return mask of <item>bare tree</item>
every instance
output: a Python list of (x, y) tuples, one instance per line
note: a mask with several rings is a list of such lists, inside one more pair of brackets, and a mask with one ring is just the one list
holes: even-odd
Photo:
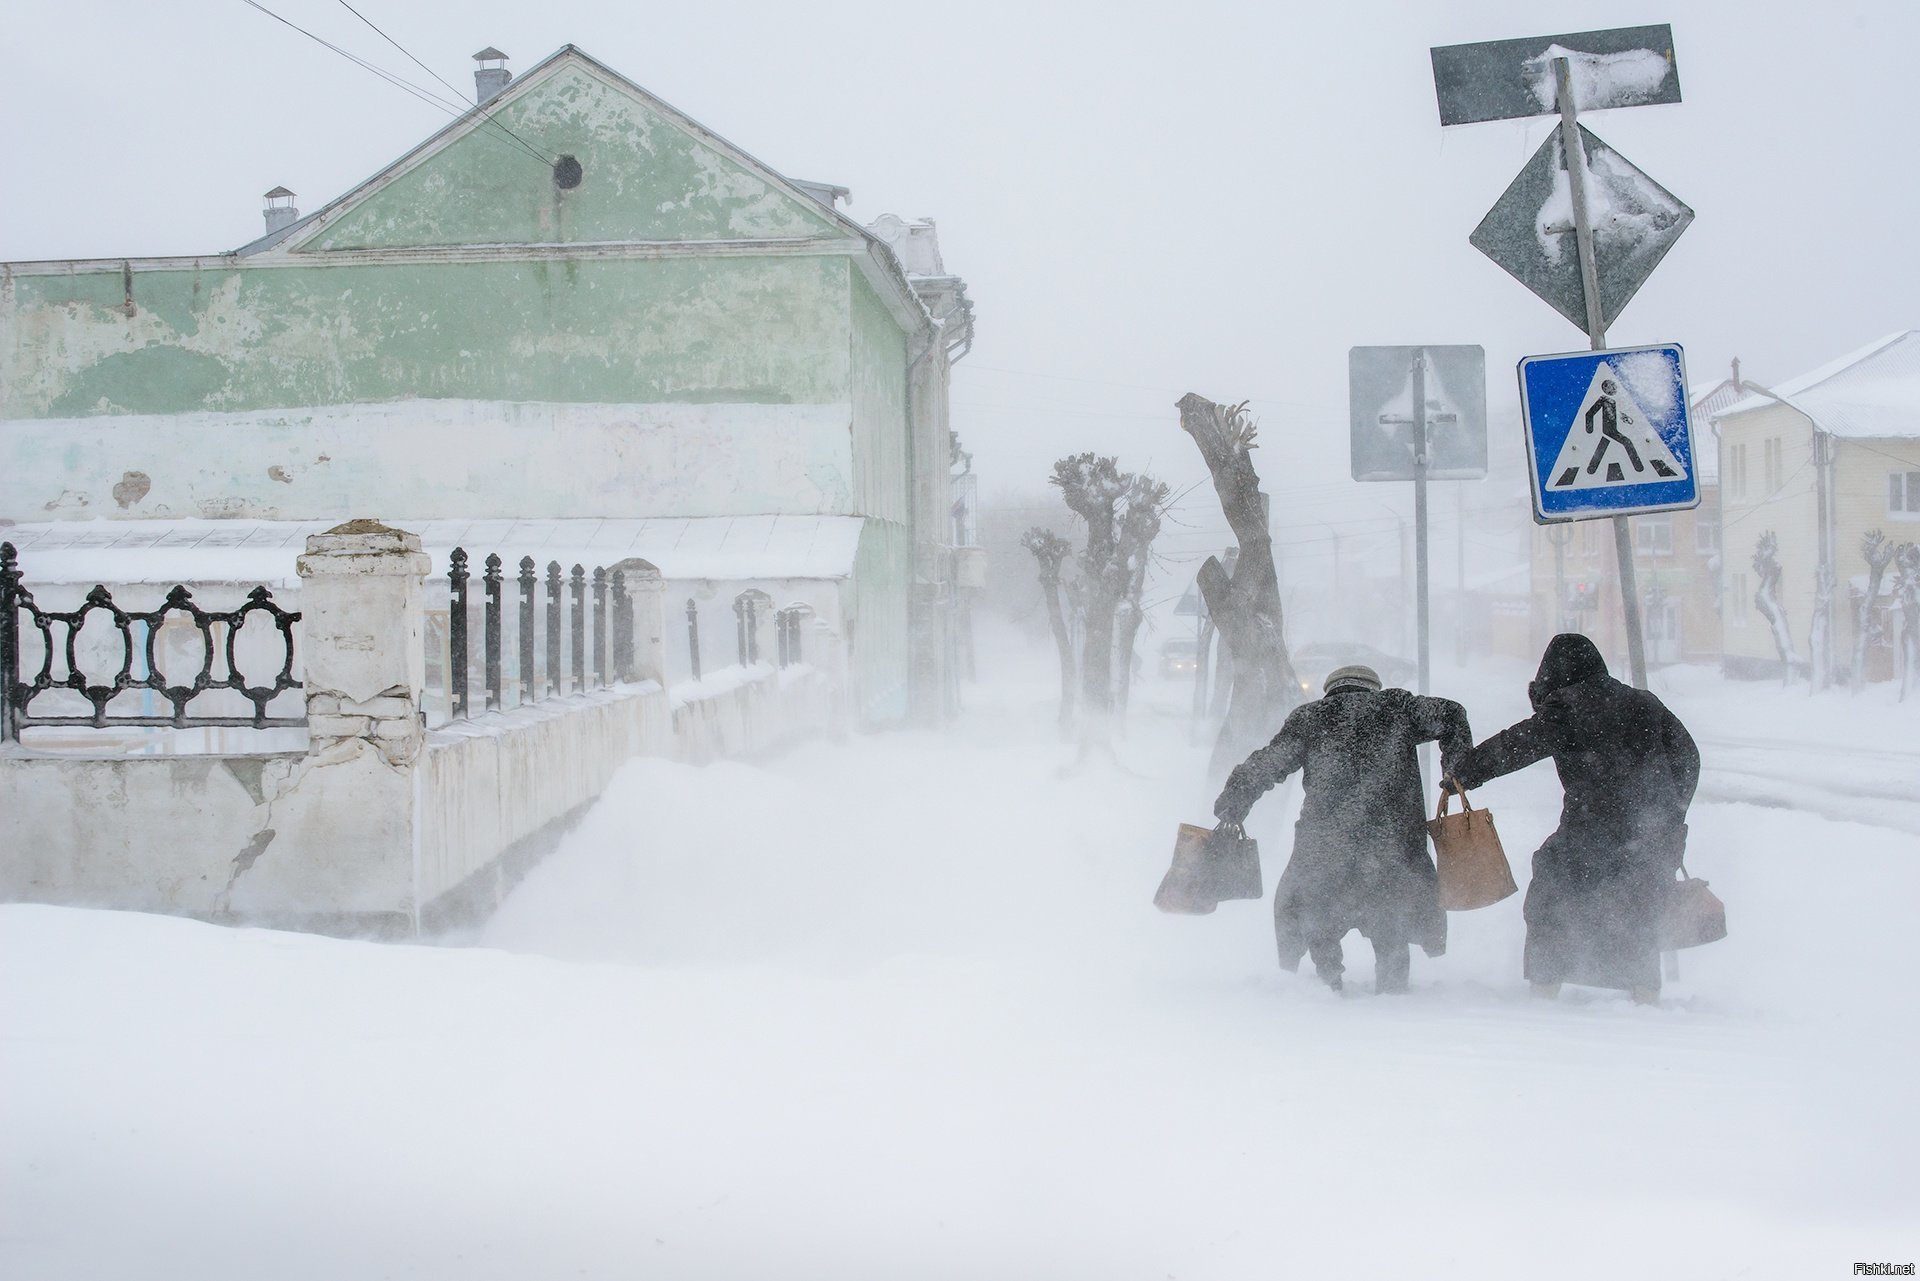
[(1209, 470), (1225, 516), (1238, 544), (1239, 554), (1231, 571), (1211, 556), (1199, 571), (1198, 584), (1232, 667), (1232, 692), (1211, 759), (1210, 771), (1218, 776), (1271, 736), (1298, 700), (1298, 684), (1285, 642), (1283, 613), (1269, 527), (1268, 504), (1250, 457), (1256, 445), (1257, 424), (1247, 416), (1245, 403), (1228, 407), (1191, 392), (1178, 402), (1182, 427), (1195, 442)]
[(1060, 723), (1063, 728), (1071, 724), (1075, 709), (1076, 675), (1072, 644), (1062, 602), (1063, 586), (1061, 573), (1072, 548), (1067, 540), (1050, 530), (1035, 526), (1022, 536), (1022, 544), (1034, 557), (1037, 563), (1051, 631), (1054, 638), (1061, 667), (1061, 690)]
[(1895, 576), (1892, 593), (1899, 611), (1900, 621), (1897, 650), (1900, 672), (1900, 700), (1904, 701), (1914, 682), (1916, 670), (1920, 665), (1920, 544), (1909, 542), (1901, 545), (1894, 558)]
[(1879, 529), (1866, 532), (1861, 543), (1862, 555), (1868, 567), (1866, 590), (1860, 602), (1856, 620), (1856, 635), (1851, 674), (1851, 691), (1857, 695), (1864, 686), (1867, 654), (1871, 646), (1885, 638), (1878, 611), (1875, 606), (1887, 568), (1894, 558), (1897, 548)]
[(1147, 476), (1136, 476), (1125, 503), (1119, 542), (1127, 579), (1117, 618), (1117, 707), (1123, 716), (1129, 706), (1136, 639), (1145, 614), (1143, 598), (1152, 545), (1161, 528), (1163, 514), (1170, 492), (1168, 486)]
[(1782, 570), (1778, 557), (1778, 539), (1774, 531), (1769, 530), (1760, 535), (1752, 561), (1757, 581), (1754, 605), (1768, 622), (1773, 640), (1782, 664), (1783, 686), (1789, 681), (1798, 661), (1784, 611), (1779, 598), (1779, 592)]
[[(1086, 544), (1076, 557), (1084, 621), (1080, 657), (1080, 709), (1084, 740), (1103, 740), (1111, 734), (1113, 714), (1123, 703), (1115, 676), (1115, 664), (1130, 668), (1133, 640), (1138, 627), (1139, 596), (1153, 539), (1157, 536), (1169, 488), (1148, 476), (1121, 471), (1115, 458), (1085, 453), (1056, 461), (1051, 481), (1060, 488), (1064, 502), (1086, 525)], [(1122, 624), (1122, 605), (1131, 602), (1130, 618)]]

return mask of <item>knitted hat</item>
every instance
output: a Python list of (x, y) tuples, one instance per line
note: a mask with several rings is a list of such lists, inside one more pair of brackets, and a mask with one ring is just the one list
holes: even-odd
[(1342, 687), (1352, 687), (1375, 691), (1381, 688), (1381, 679), (1374, 670), (1364, 665), (1349, 665), (1338, 668), (1328, 675), (1323, 686), (1323, 693), (1329, 694)]

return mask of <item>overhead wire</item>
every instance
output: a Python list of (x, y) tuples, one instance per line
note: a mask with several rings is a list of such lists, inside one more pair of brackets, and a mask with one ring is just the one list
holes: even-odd
[[(461, 90), (447, 81), (389, 34), (346, 0), (337, 0), (341, 5), (415, 64), (454, 94), (455, 101), (464, 103)], [(538, 155), (544, 155), (539, 150), (491, 113), (487, 112), (483, 104), (476, 104), (474, 108), (484, 121), (493, 125)], [(554, 163), (549, 158), (546, 163)]]
[[(302, 27), (255, 0), (242, 0), (245, 4), (301, 34), (424, 102), (459, 118), (476, 109), (464, 106), (452, 106), (435, 94), (389, 72)], [(543, 166), (550, 168), (554, 162), (482, 111), (483, 123), (495, 125), (507, 135), (506, 139), (532, 156)]]

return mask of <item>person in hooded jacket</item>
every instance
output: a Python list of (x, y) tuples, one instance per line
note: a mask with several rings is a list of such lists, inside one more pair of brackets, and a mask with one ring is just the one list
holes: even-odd
[(1559, 825), (1535, 854), (1524, 910), (1527, 927), (1523, 969), (1537, 996), (1552, 998), (1565, 982), (1627, 990), (1640, 1002), (1651, 1003), (1659, 992), (1659, 921), (1685, 847), (1685, 817), (1699, 777), (1699, 752), (1680, 720), (1654, 695), (1613, 678), (1594, 642), (1579, 634), (1559, 634), (1550, 641), (1528, 694), (1535, 714), (1475, 747), (1451, 774), (1468, 789), (1552, 757), (1565, 795)]
[(1303, 772), (1304, 796), (1292, 853), (1273, 900), (1280, 965), (1291, 972), (1310, 953), (1319, 977), (1337, 991), (1343, 987), (1343, 937), (1357, 927), (1375, 946), (1377, 993), (1407, 991), (1411, 943), (1418, 942), (1430, 957), (1445, 953), (1446, 915), (1439, 905), (1435, 867), (1428, 853), (1422, 784), (1416, 748), (1438, 739), (1444, 768), (1451, 770), (1472, 746), (1471, 727), (1460, 703), (1382, 687), (1378, 675), (1365, 666), (1347, 666), (1327, 677), (1322, 698), (1294, 710), (1274, 739), (1233, 770), (1213, 809), (1222, 822), (1240, 824), (1259, 797), (1297, 770)]

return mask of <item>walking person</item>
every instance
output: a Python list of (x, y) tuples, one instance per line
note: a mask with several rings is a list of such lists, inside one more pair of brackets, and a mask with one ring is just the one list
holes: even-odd
[(1327, 677), (1322, 698), (1294, 710), (1274, 739), (1233, 770), (1214, 806), (1216, 818), (1240, 824), (1259, 797), (1297, 770), (1303, 772), (1304, 796), (1291, 857), (1274, 897), (1274, 916), (1280, 965), (1294, 972), (1304, 954), (1312, 956), (1318, 976), (1337, 992), (1343, 988), (1343, 937), (1356, 927), (1374, 944), (1377, 993), (1406, 992), (1412, 942), (1434, 957), (1445, 952), (1446, 917), (1438, 902), (1435, 868), (1427, 849), (1424, 799), (1416, 748), (1422, 743), (1440, 741), (1443, 767), (1450, 771), (1471, 747), (1471, 729), (1464, 709), (1453, 701), (1382, 688), (1378, 674), (1365, 666), (1346, 666)]
[(1535, 714), (1475, 747), (1452, 773), (1461, 785), (1472, 788), (1551, 756), (1565, 792), (1559, 826), (1534, 855), (1533, 876), (1525, 901), (1526, 938), (1523, 970), (1538, 997), (1553, 998), (1564, 982), (1627, 990), (1641, 1004), (1657, 1001), (1659, 986), (1659, 916), (1684, 853), (1686, 813), (1699, 778), (1699, 752), (1680, 720), (1654, 695), (1612, 678), (1594, 642), (1579, 634), (1560, 634), (1551, 640), (1528, 692)]

